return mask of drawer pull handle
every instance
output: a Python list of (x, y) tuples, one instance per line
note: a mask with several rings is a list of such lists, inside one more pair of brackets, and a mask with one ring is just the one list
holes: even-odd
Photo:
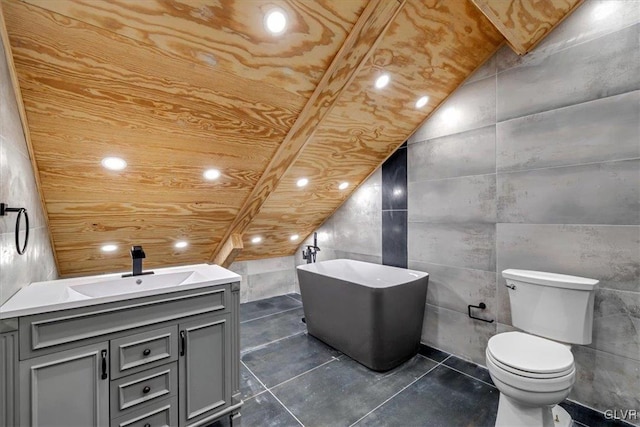
[(143, 356), (149, 356), (151, 354), (151, 350), (147, 348), (147, 350), (146, 348), (143, 352)]
[(101, 353), (101, 366), (102, 372), (101, 379), (105, 381), (108, 377), (107, 368), (107, 350), (102, 350)]
[(146, 394), (150, 392), (151, 388), (149, 386), (145, 386), (142, 391), (144, 395), (145, 394)]
[(185, 331), (180, 331), (180, 332), (181, 345), (180, 356), (184, 356), (185, 355), (186, 347), (186, 336)]

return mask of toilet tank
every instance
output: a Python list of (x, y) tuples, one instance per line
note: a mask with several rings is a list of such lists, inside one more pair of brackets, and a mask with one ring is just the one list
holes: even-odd
[(506, 279), (510, 301), (512, 321), (513, 326), (532, 334), (558, 341), (574, 344), (590, 344), (592, 340), (594, 297), (598, 280), (552, 273), (524, 270), (507, 269), (502, 272), (502, 276)]

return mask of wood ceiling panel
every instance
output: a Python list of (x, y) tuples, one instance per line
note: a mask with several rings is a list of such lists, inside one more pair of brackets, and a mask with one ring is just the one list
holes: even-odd
[(584, 1), (582, 0), (471, 0), (481, 10), (500, 31), (516, 53), (523, 55), (532, 50), (550, 31)]
[(223, 239), (223, 244), (214, 250), (211, 259), (220, 261), (220, 248), (229, 247), (228, 241), (233, 234), (242, 235), (258, 213), (268, 198), (277, 188), (282, 177), (301, 153), (325, 118), (329, 115), (337, 101), (362, 67), (394, 18), (405, 4), (404, 0), (398, 3), (384, 0), (370, 0), (346, 41), (332, 62), (288, 134), (270, 162), (262, 176), (241, 208), (236, 219), (231, 226)]
[[(93, 0), (27, 0), (32, 4), (155, 47), (168, 54), (196, 64), (223, 70), (231, 74), (289, 90), (308, 99), (322, 77), (329, 63), (364, 9), (366, 0), (325, 0), (301, 1), (209, 0), (159, 1), (112, 0), (101, 2)], [(290, 22), (286, 37), (275, 37), (264, 30), (263, 15), (272, 8), (279, 8), (285, 12)]]
[(142, 164), (157, 165), (170, 164), (176, 167), (186, 166), (195, 167), (199, 166), (215, 167), (223, 157), (226, 167), (224, 171), (225, 175), (230, 175), (229, 170), (259, 173), (269, 159), (266, 148), (261, 139), (248, 137), (241, 143), (232, 143), (226, 140), (224, 144), (219, 144), (215, 138), (205, 139), (184, 134), (179, 137), (156, 130), (147, 129), (142, 132), (145, 136), (142, 141), (140, 130), (119, 128), (108, 134), (96, 130), (92, 123), (74, 122), (73, 133), (69, 132), (64, 124), (65, 120), (56, 116), (31, 113), (31, 122), (36, 123), (39, 130), (31, 133), (40, 141), (46, 141), (46, 144), (40, 144), (37, 154), (39, 158), (54, 161), (63, 161), (75, 156), (80, 161), (88, 165), (99, 163), (103, 157), (118, 155), (133, 164)]

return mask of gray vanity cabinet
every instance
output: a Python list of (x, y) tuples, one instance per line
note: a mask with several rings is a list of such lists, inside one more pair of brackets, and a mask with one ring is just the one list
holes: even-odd
[(20, 381), (21, 385), (20, 408), (20, 417), (22, 425), (37, 426), (107, 426), (109, 422), (109, 379), (107, 375), (108, 349), (108, 341), (51, 354), (27, 360), (20, 363)]
[(229, 315), (223, 315), (181, 324), (180, 329), (181, 348), (180, 352), (179, 375), (181, 380), (179, 385), (180, 405), (180, 427), (191, 425), (215, 412), (231, 402), (231, 355), (230, 336), (231, 328)]
[[(239, 283), (236, 282), (70, 309), (19, 317), (12, 324), (15, 330), (0, 334), (0, 367), (10, 374), (17, 370), (19, 381), (11, 381), (10, 375), (3, 381), (7, 383), (0, 391), (0, 420), (9, 420), (7, 425), (17, 424), (26, 426), (103, 427), (122, 427), (205, 426), (222, 417), (229, 416), (234, 427), (240, 426), (240, 409), (242, 402), (240, 395), (239, 316)], [(10, 412), (17, 400), (18, 414)]]

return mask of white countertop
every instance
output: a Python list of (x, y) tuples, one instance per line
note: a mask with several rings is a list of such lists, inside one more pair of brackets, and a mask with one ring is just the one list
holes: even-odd
[[(145, 275), (123, 279), (121, 273), (82, 277), (41, 282), (35, 282), (21, 289), (0, 307), (0, 320), (41, 313), (94, 305), (203, 287), (241, 281), (241, 276), (217, 265), (198, 264), (194, 265), (155, 269), (153, 275)], [(103, 296), (89, 296), (81, 292), (91, 293), (92, 288), (99, 290), (101, 282), (105, 282), (103, 289), (110, 289), (119, 293)], [(153, 288), (143, 289), (150, 280), (154, 282)], [(135, 282), (139, 279), (144, 284), (137, 288)]]

